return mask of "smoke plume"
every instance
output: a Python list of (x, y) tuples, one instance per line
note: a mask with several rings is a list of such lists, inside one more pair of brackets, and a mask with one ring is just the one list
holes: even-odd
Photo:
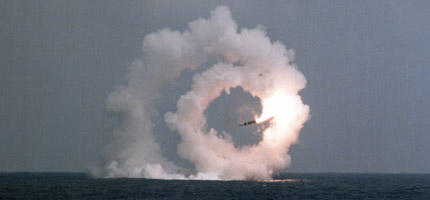
[[(94, 175), (102, 177), (138, 177), (162, 179), (222, 179), (227, 180), (268, 179), (285, 168), (290, 164), (289, 147), (297, 141), (299, 132), (308, 117), (309, 107), (303, 103), (298, 93), (306, 84), (305, 78), (292, 62), (294, 52), (286, 49), (284, 45), (270, 40), (262, 27), (251, 29), (243, 28), (239, 30), (227, 7), (220, 6), (212, 11), (209, 18), (200, 18), (188, 24), (188, 29), (182, 32), (165, 29), (146, 35), (143, 42), (143, 56), (132, 64), (128, 84), (118, 88), (107, 97), (107, 108), (108, 112), (119, 117), (119, 125), (114, 131), (117, 138), (107, 149), (104, 157), (105, 163)], [(257, 123), (271, 118), (270, 126), (261, 132), (263, 138), (255, 145), (236, 147), (228, 135), (224, 135), (211, 128), (206, 132), (206, 117), (204, 113), (210, 103), (225, 91), (228, 95), (230, 88), (240, 87), (261, 100), (262, 112), (260, 116), (254, 116)], [(161, 155), (161, 148), (155, 139), (157, 134), (154, 130), (154, 117), (160, 114), (164, 115), (165, 121), (171, 130), (180, 135), (181, 139), (177, 151), (178, 155), (194, 165), (195, 173), (185, 175), (177, 172), (176, 165)], [(182, 95), (177, 102), (177, 111), (159, 114), (154, 104), (160, 97), (160, 90), (167, 85), (173, 84), (184, 69), (194, 70), (212, 61), (217, 62), (201, 73), (196, 73), (192, 80), (191, 90)]]

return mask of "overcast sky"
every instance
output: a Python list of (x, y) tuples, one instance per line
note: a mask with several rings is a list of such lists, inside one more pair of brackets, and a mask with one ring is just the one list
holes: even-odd
[[(296, 53), (295, 62), (308, 80), (308, 86), (301, 92), (304, 102), (310, 106), (312, 117), (301, 131), (299, 142), (291, 148), (292, 164), (286, 171), (303, 172), (390, 172), (430, 173), (430, 42), (429, 1), (281, 1), (206, 1), (161, 1), (19, 1), (5, 0), (0, 3), (0, 171), (82, 171), (98, 162), (104, 146), (110, 142), (111, 130), (116, 120), (105, 113), (105, 101), (109, 93), (118, 85), (126, 83), (126, 75), (133, 60), (141, 56), (142, 40), (146, 34), (168, 27), (173, 30), (184, 30), (188, 22), (201, 17), (206, 17), (218, 5), (226, 5), (230, 7), (233, 17), (240, 27), (252, 28), (262, 24), (273, 41), (280, 41)], [(236, 92), (231, 97), (223, 96), (208, 111), (209, 126), (223, 130), (222, 122), (210, 121), (238, 102), (251, 105), (257, 102)], [(177, 99), (185, 90), (179, 89), (189, 87), (190, 82), (186, 74), (181, 77), (178, 85), (166, 88), (162, 94), (167, 95), (162, 102), (166, 104), (163, 110), (174, 111)], [(159, 139), (168, 154), (176, 151), (177, 137), (169, 137)], [(239, 143), (248, 143), (247, 138), (241, 134), (234, 139)], [(157, 123), (160, 131), (168, 131), (162, 120)]]

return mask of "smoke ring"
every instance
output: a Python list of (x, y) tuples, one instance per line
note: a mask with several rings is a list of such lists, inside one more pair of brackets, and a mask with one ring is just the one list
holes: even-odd
[[(259, 98), (264, 102), (267, 95), (262, 94), (273, 94), (279, 91), (279, 87), (274, 86), (272, 81), (268, 80), (260, 73), (250, 72), (250, 66), (246, 67), (239, 67), (235, 66), (231, 63), (221, 63), (214, 66), (201, 74), (195, 75), (192, 89), (180, 98), (177, 104), (178, 109), (176, 113), (166, 113), (165, 119), (170, 128), (179, 132), (182, 138), (182, 142), (178, 145), (178, 151), (179, 155), (190, 160), (196, 167), (199, 172), (208, 173), (214, 173), (219, 175), (221, 179), (267, 179), (271, 178), (273, 174), (286, 167), (290, 163), (290, 158), (286, 151), (290, 143), (275, 142), (273, 136), (269, 135), (273, 131), (279, 131), (279, 127), (272, 125), (263, 131), (263, 138), (258, 144), (236, 148), (229, 137), (220, 137), (216, 130), (211, 129), (207, 132), (203, 130), (206, 125), (206, 118), (204, 112), (212, 100), (216, 98), (225, 90), (228, 94), (230, 88), (241, 87), (246, 91)], [(303, 105), (300, 100), (290, 95), (293, 105)], [(290, 140), (296, 141), (296, 134), (292, 134)], [(250, 80), (257, 82), (259, 87), (255, 87), (255, 84), (250, 84)], [(262, 87), (261, 83), (266, 83), (267, 87)]]

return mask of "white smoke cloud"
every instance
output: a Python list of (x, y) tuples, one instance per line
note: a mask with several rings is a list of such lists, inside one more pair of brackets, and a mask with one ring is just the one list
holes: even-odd
[[(119, 116), (120, 124), (116, 130), (117, 140), (107, 148), (105, 156), (105, 165), (93, 175), (105, 177), (138, 177), (164, 179), (269, 179), (276, 173), (287, 167), (290, 162), (289, 147), (297, 141), (299, 132), (308, 117), (309, 107), (303, 104), (298, 92), (306, 86), (306, 80), (291, 62), (294, 56), (292, 51), (287, 51), (282, 43), (270, 41), (262, 27), (251, 29), (238, 29), (227, 7), (218, 6), (207, 19), (200, 18), (188, 24), (188, 30), (181, 32), (166, 29), (147, 35), (143, 42), (143, 57), (132, 64), (127, 86), (117, 88), (107, 99), (107, 108), (110, 113)], [(220, 96), (223, 91), (229, 92), (230, 88), (241, 87), (252, 95), (261, 98), (263, 109), (261, 116), (256, 116), (257, 122), (274, 117), (269, 127), (262, 132), (262, 140), (255, 145), (236, 148), (229, 136), (223, 136), (213, 129), (205, 132), (206, 118), (204, 113), (210, 102)], [(178, 147), (178, 155), (194, 164), (196, 173), (188, 176), (176, 172), (178, 168), (172, 162), (162, 157), (160, 146), (155, 140), (153, 118), (159, 114), (164, 114), (168, 127), (180, 134), (181, 141)], [(194, 74), (191, 90), (179, 98), (176, 112), (158, 113), (153, 103), (160, 97), (159, 91), (167, 84), (172, 84), (184, 69), (195, 70), (212, 59), (218, 62), (202, 73)]]

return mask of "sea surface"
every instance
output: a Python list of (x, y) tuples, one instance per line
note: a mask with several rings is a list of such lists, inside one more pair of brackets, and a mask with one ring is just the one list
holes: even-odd
[(337, 174), (329, 173), (283, 174), (270, 181), (208, 181), (186, 180), (165, 180), (131, 179), (120, 178), (114, 179), (94, 179), (83, 173), (0, 173), (0, 199), (132, 199), (430, 199), (430, 174)]

